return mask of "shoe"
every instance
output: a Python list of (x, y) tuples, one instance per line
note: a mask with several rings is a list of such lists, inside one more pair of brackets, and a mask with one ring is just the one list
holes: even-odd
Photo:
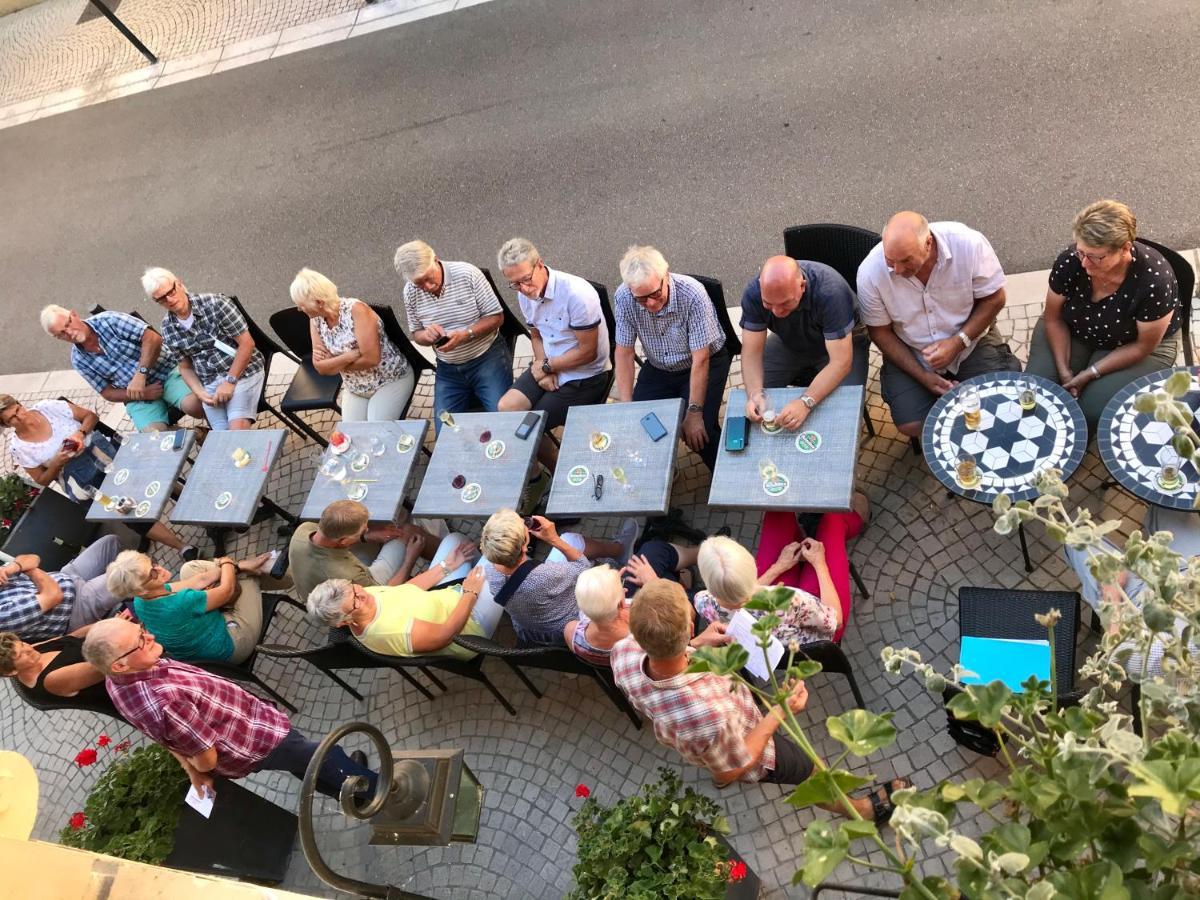
[(870, 506), (868, 497), (862, 492), (855, 491), (852, 496), (851, 505), (852, 509), (859, 515), (862, 520), (864, 527), (870, 521)]
[(200, 554), (199, 548), (190, 544), (184, 546), (180, 552), (184, 562), (188, 562), (193, 561), (199, 558)]
[(622, 548), (622, 555), (619, 561), (623, 566), (632, 554), (640, 532), (639, 522), (633, 518), (625, 519), (613, 540), (620, 544)]
[(362, 767), (367, 767), (367, 757), (364, 751), (360, 750), (354, 750), (349, 755), (350, 759)]
[[(898, 778), (890, 782), (883, 782), (873, 787), (867, 797), (871, 801), (873, 820), (877, 827), (881, 828), (889, 822), (895, 808), (892, 798), (894, 791), (913, 787), (911, 780), (904, 778)], [(880, 796), (881, 789), (885, 796)]]
[(523, 516), (528, 516), (533, 514), (548, 491), (551, 483), (550, 474), (544, 469), (540, 469), (538, 476), (527, 484), (522, 495), (519, 513)]
[(715, 532), (715, 536), (731, 537), (732, 533), (731, 527), (727, 525), (723, 525)]

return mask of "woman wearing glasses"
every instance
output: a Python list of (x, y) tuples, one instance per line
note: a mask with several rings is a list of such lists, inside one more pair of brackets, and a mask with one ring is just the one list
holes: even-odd
[(1105, 405), (1124, 385), (1141, 376), (1175, 365), (1179, 346), (1177, 334), (1181, 324), (1177, 280), (1169, 264), (1158, 251), (1137, 239), (1137, 219), (1125, 205), (1115, 200), (1100, 200), (1084, 208), (1074, 219), (1074, 246), (1062, 251), (1050, 272), (1045, 313), (1032, 334), (1029, 362), (1026, 371), (1058, 382), (1078, 400), (1093, 433)]

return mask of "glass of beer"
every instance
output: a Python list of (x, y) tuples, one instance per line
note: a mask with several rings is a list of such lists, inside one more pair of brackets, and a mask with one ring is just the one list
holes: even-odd
[(1181, 458), (1178, 453), (1171, 449), (1165, 449), (1161, 455), (1160, 460), (1162, 464), (1158, 478), (1158, 483), (1161, 488), (1168, 491), (1178, 490), (1183, 484), (1183, 479), (1181, 471)]
[(1018, 382), (1019, 392), (1018, 396), (1020, 408), (1027, 413), (1036, 408), (1036, 395), (1032, 379), (1022, 379)]
[(449, 410), (443, 410), (439, 415), (439, 419), (443, 425), (448, 427), (457, 432), (459, 428), (452, 414)]
[(758, 390), (754, 396), (754, 403), (762, 418), (762, 428), (769, 433), (774, 433), (779, 431), (781, 427), (777, 420), (777, 412), (771, 399), (765, 390)]
[(971, 453), (964, 450), (958, 454), (956, 469), (956, 476), (960, 485), (966, 488), (975, 487), (981, 479), (975, 458)]
[(981, 401), (978, 389), (973, 386), (968, 386), (962, 390), (962, 406), (966, 427), (971, 430), (977, 430), (981, 423)]
[(764, 482), (772, 482), (778, 477), (778, 471), (777, 467), (773, 461), (769, 459), (764, 459), (759, 462), (759, 468), (760, 474)]

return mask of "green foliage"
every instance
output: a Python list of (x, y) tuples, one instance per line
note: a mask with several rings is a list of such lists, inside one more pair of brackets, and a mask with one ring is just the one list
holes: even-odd
[(587, 799), (572, 821), (578, 833), (578, 861), (573, 870), (575, 889), (567, 896), (581, 900), (658, 900), (663, 897), (696, 900), (725, 897), (730, 857), (714, 835), (728, 833), (729, 827), (716, 802), (688, 788), (681, 794), (679, 774), (661, 767), (659, 782), (644, 786), (640, 794), (622, 800), (610, 807), (601, 806), (593, 796)]
[(6, 539), (12, 527), (37, 495), (38, 490), (29, 486), (21, 477), (13, 472), (0, 478), (0, 543)]
[(64, 845), (144, 863), (159, 864), (171, 853), (183, 797), (188, 787), (188, 777), (170, 753), (158, 744), (139, 748), (110, 766), (97, 780), (85, 804), (86, 823), (77, 831), (68, 826), (63, 829), (58, 839)]

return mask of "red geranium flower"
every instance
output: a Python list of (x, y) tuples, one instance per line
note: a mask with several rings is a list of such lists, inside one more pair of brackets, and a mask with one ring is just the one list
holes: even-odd
[(131, 744), (131, 740), (127, 739), (113, 747), (115, 752), (124, 752), (128, 750)]
[(70, 817), (69, 824), (72, 830), (75, 831), (81, 830), (84, 826), (86, 822), (86, 816), (81, 812), (77, 812)]
[(100, 747), (104, 747), (110, 744), (111, 740), (109, 736), (105, 734), (100, 734), (97, 739), (97, 745)]
[(89, 766), (93, 764), (97, 761), (97, 753), (95, 749), (91, 748), (86, 748), (77, 754), (74, 761), (79, 767)]
[(0, 520), (0, 527), (6, 528), (10, 528), (12, 526), (12, 522), (9, 518), (4, 518), (6, 519)]
[(740, 882), (746, 877), (748, 870), (746, 863), (741, 860), (731, 863), (729, 878), (729, 882)]
[(590, 795), (590, 790), (585, 784), (578, 784), (575, 790), (575, 796), (578, 798), (588, 798)]

